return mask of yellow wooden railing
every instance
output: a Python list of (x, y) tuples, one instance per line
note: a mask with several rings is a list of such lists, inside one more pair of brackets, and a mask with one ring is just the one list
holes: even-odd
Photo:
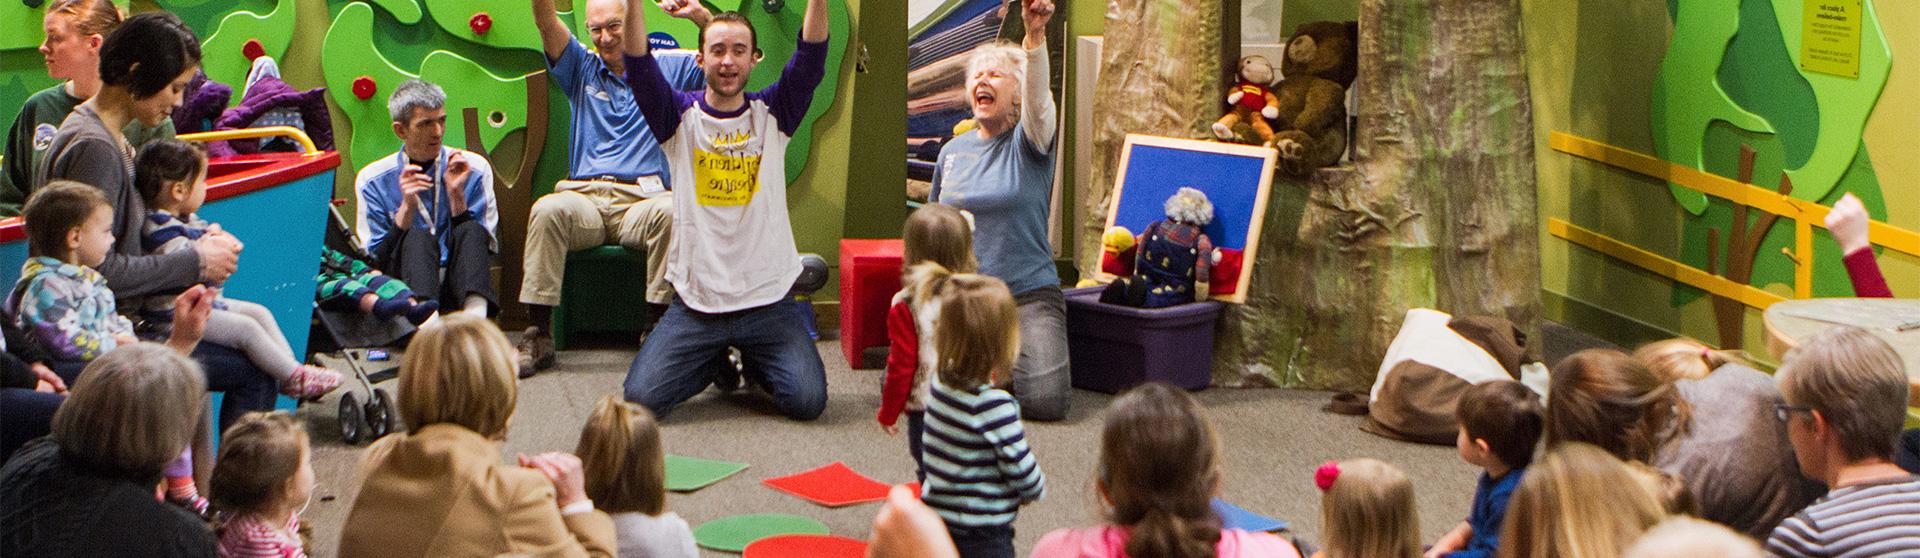
[[(1725, 177), (1672, 163), (1653, 156), (1561, 132), (1551, 132), (1548, 145), (1554, 150), (1658, 179), (1794, 221), (1794, 247), (1789, 254), (1795, 265), (1794, 298), (1810, 298), (1812, 290), (1813, 252), (1813, 227), (1822, 227), (1831, 208), (1815, 202), (1798, 199)], [(1548, 234), (1643, 268), (1671, 279), (1762, 309), (1785, 298), (1748, 285), (1740, 284), (1558, 219), (1548, 219)], [(1920, 257), (1920, 233), (1872, 220), (1869, 225), (1869, 242), (1896, 251)]]
[(311, 156), (320, 153), (315, 144), (306, 133), (298, 128), (287, 126), (271, 126), (265, 127), (180, 134), (177, 138), (184, 141), (206, 142), (286, 136), (290, 137), (300, 144), (305, 154)]

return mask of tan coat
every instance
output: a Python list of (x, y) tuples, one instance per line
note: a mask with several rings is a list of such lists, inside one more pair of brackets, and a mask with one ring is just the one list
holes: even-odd
[(492, 557), (502, 555), (550, 557), (614, 557), (617, 540), (611, 519), (599, 510), (562, 517), (551, 482), (534, 470), (503, 464), (498, 445), (461, 426), (435, 423), (410, 434), (395, 434), (373, 444), (362, 467), (364, 481), (344, 526), (338, 554), (342, 557)]

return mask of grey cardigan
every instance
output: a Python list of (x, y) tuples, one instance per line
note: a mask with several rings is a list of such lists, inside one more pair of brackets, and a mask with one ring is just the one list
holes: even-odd
[(72, 180), (99, 188), (114, 208), (113, 232), (116, 236), (114, 249), (98, 268), (114, 292), (120, 308), (134, 309), (133, 298), (189, 288), (198, 281), (200, 265), (196, 251), (188, 250), (153, 256), (145, 255), (141, 246), (142, 224), (148, 209), (134, 184), (133, 160), (109, 131), (90, 104), (82, 104), (67, 117), (54, 137), (46, 157), (34, 174), (33, 191), (53, 180)]
[(1802, 509), (1825, 492), (1823, 486), (1802, 476), (1783, 424), (1775, 418), (1773, 405), (1784, 401), (1769, 375), (1744, 366), (1728, 363), (1699, 380), (1681, 380), (1676, 383), (1682, 397), (1693, 406), (1689, 430), (1656, 453), (1653, 466), (1682, 478), (1699, 503), (1703, 518), (1723, 524), (1757, 538), (1764, 538), (1779, 522)]

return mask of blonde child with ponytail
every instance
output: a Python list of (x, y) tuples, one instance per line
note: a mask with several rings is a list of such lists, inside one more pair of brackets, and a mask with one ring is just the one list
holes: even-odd
[(896, 422), (904, 411), (908, 419), (907, 431), (910, 454), (915, 461), (917, 475), (924, 481), (921, 435), (924, 427), (925, 403), (937, 360), (933, 331), (939, 313), (938, 290), (955, 273), (973, 273), (978, 268), (972, 248), (971, 222), (964, 213), (952, 206), (936, 203), (923, 206), (910, 215), (904, 226), (904, 263), (903, 288), (893, 297), (886, 321), (890, 348), (882, 390), (882, 404), (876, 419), (888, 434), (897, 435), (900, 429)]
[(652, 413), (645, 408), (610, 395), (600, 399), (582, 430), (575, 453), (582, 460), (586, 494), (596, 508), (609, 514), (615, 529), (619, 558), (698, 558), (699, 554), (689, 523), (677, 514), (666, 510), (664, 451), (659, 427)]
[(1730, 351), (1714, 349), (1696, 340), (1684, 338), (1675, 338), (1646, 344), (1634, 352), (1633, 356), (1651, 371), (1669, 381), (1694, 380), (1703, 380), (1721, 367), (1732, 364), (1756, 368), (1744, 351)]
[(1105, 419), (1096, 486), (1105, 503), (1111, 524), (1087, 529), (1062, 529), (1045, 535), (1030, 555), (1034, 558), (1111, 558), (1134, 557), (1192, 558), (1234, 557), (1297, 558), (1301, 555), (1293, 545), (1271, 534), (1224, 528), (1209, 504), (1220, 483), (1218, 439), (1196, 401), (1182, 390), (1162, 383), (1147, 383), (1133, 389), (1114, 402)]
[(1389, 464), (1370, 458), (1325, 463), (1316, 471), (1315, 482), (1322, 490), (1323, 548), (1313, 558), (1417, 558), (1421, 556), (1421, 536), (1411, 483), (1403, 472)]

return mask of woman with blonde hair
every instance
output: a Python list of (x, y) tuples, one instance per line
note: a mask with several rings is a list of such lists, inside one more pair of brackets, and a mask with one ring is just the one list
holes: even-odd
[(410, 432), (385, 437), (370, 448), (361, 469), (364, 480), (343, 528), (339, 556), (494, 556), (504, 554), (547, 556), (614, 556), (615, 540), (613, 522), (588, 498), (580, 459), (564, 452), (519, 457), (519, 467), (501, 463), (499, 443), (504, 440), (517, 402), (516, 353), (495, 325), (479, 316), (460, 314), (443, 319), (438, 327), (421, 330), (412, 342), (400, 369), (398, 410)]
[(1612, 558), (1620, 556), (1642, 533), (1666, 517), (1662, 504), (1626, 464), (1600, 448), (1585, 443), (1571, 442), (1555, 446), (1532, 465), (1511, 498), (1498, 552), (1501, 558)]
[(1773, 406), (1782, 400), (1771, 378), (1747, 364), (1739, 352), (1719, 351), (1691, 339), (1674, 339), (1647, 344), (1630, 356), (1619, 351), (1589, 350), (1570, 356), (1554, 369), (1547, 412), (1547, 443), (1574, 441), (1590, 443), (1623, 460), (1643, 462), (1685, 483), (1703, 519), (1721, 523), (1754, 537), (1763, 537), (1778, 523), (1819, 496), (1821, 489), (1800, 475), (1783, 427), (1773, 416)]
[(1314, 558), (1417, 558), (1421, 556), (1421, 535), (1411, 482), (1402, 471), (1391, 465), (1371, 458), (1326, 463), (1316, 471), (1315, 482), (1323, 490), (1322, 511), (1324, 549), (1314, 554)]

